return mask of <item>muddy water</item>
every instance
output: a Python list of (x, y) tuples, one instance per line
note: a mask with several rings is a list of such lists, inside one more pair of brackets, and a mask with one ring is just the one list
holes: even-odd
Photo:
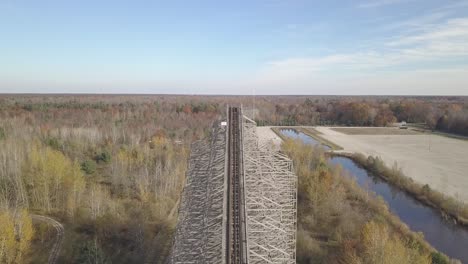
[[(376, 177), (364, 169), (358, 166), (355, 162), (348, 158), (342, 157), (335, 157), (330, 159), (330, 163), (340, 165), (349, 173), (350, 177), (354, 177), (359, 185), (374, 192), (385, 200), (389, 206), (390, 210), (395, 214), (414, 231), (423, 233), (427, 241), (435, 248), (449, 256), (460, 260), (464, 263), (468, 263), (468, 229), (455, 224), (451, 221), (445, 220), (438, 211), (419, 202), (406, 193)], [(294, 130), (289, 129), (280, 131), (286, 136), (299, 139), (308, 144), (321, 144), (308, 136), (300, 132), (299, 133)]]

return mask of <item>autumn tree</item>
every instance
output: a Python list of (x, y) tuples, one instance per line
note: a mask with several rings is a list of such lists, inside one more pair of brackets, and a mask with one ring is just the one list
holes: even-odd
[(350, 258), (347, 263), (353, 263), (372, 264), (376, 263), (389, 264), (399, 263), (430, 264), (431, 260), (429, 253), (422, 253), (419, 247), (416, 243), (406, 240), (401, 239), (397, 234), (391, 233), (386, 225), (374, 221), (370, 221), (362, 227), (361, 236), (361, 242), (360, 251), (356, 254), (348, 254), (347, 258)]
[(16, 259), (17, 262), (21, 262), (21, 261), (28, 251), (30, 247), (34, 234), (34, 230), (31, 218), (26, 209), (23, 209), (18, 217), (17, 226), (16, 230), (17, 232), (18, 253)]
[(65, 156), (59, 151), (33, 143), (29, 152), (28, 161), (24, 164), (23, 171), (28, 183), (28, 188), (31, 205), (35, 207), (49, 211), (53, 209), (63, 210), (70, 215), (73, 215), (81, 198), (85, 185), (85, 181), (78, 162), (73, 162)]
[(16, 258), (16, 238), (14, 220), (12, 216), (9, 211), (0, 211), (0, 262), (5, 263), (12, 263)]
[(0, 211), (0, 263), (23, 263), (24, 256), (27, 254), (30, 248), (31, 241), (34, 235), (34, 231), (31, 218), (26, 209), (22, 209), (18, 215), (14, 215), (10, 210), (4, 210)]

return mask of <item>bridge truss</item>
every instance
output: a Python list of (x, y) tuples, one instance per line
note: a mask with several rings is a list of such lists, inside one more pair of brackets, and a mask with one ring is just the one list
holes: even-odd
[[(238, 205), (243, 216), (240, 220), (245, 229), (246, 237), (245, 242), (246, 252), (239, 256), (246, 259), (248, 263), (277, 263), (292, 264), (296, 262), (297, 195), (297, 178), (293, 171), (292, 162), (285, 156), (269, 148), (267, 144), (259, 146), (255, 122), (242, 115), (240, 110), (240, 129), (239, 138), (241, 149), (240, 164), (236, 168), (241, 171), (240, 181), (242, 188), (240, 201)], [(226, 162), (233, 156), (228, 153), (228, 130), (218, 122), (213, 128), (210, 139), (206, 141), (198, 141), (192, 144), (192, 148), (186, 182), (179, 209), (179, 217), (169, 263), (245, 263), (245, 261), (232, 260), (229, 255), (232, 236), (232, 211), (229, 206), (231, 196), (229, 191), (232, 183), (228, 174), (231, 162)]]
[(224, 220), (225, 173), (226, 145), (226, 129), (218, 124), (213, 127), (210, 140), (208, 142), (204, 141), (197, 141), (192, 144), (188, 172), (179, 210), (178, 223), (176, 229), (174, 243), (169, 263), (223, 263), (223, 256), (224, 252), (223, 248)]
[(244, 171), (247, 226), (248, 263), (296, 263), (296, 238), (297, 216), (297, 178), (293, 171), (292, 161), (280, 153), (271, 150), (266, 146), (259, 146), (255, 122), (244, 117), (243, 130)]

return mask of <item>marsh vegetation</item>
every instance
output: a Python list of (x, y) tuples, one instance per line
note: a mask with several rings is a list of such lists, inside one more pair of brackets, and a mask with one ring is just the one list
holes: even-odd
[(298, 202), (298, 236), (297, 251), (299, 263), (449, 263), (449, 259), (436, 251), (428, 244), (420, 234), (414, 233), (391, 212), (383, 199), (361, 188), (353, 179), (346, 176), (340, 167), (333, 166), (329, 164), (322, 148), (303, 144), (299, 141), (287, 140), (282, 144), (282, 150), (293, 159), (295, 169), (299, 179)]

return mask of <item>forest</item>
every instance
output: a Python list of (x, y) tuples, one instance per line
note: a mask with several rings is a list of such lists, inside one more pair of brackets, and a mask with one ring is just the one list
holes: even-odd
[[(408, 97), (259, 96), (254, 99), (247, 96), (128, 95), (0, 95), (0, 263), (47, 263), (56, 231), (50, 223), (38, 220), (42, 216), (52, 217), (61, 223), (66, 230), (58, 262), (67, 263), (122, 263), (163, 262), (170, 250), (180, 196), (184, 183), (191, 142), (206, 137), (213, 122), (224, 115), (228, 104), (242, 104), (246, 113), (253, 116), (260, 125), (329, 125), (384, 126), (399, 121), (423, 124), (426, 128), (468, 136), (468, 100), (464, 97)], [(295, 162), (300, 184), (299, 210), (298, 259), (301, 263), (394, 263), (407, 259), (415, 263), (428, 263), (438, 256), (416, 237), (407, 240), (405, 228), (393, 221), (384, 204), (377, 199), (371, 201), (351, 183), (340, 177), (340, 172), (325, 165), (323, 155), (317, 150), (307, 150), (290, 142), (284, 145), (284, 150)], [(340, 248), (343, 254), (331, 254), (332, 250)], [(323, 262), (311, 262), (312, 257)], [(386, 241), (377, 245), (372, 241)]]
[(328, 125), (351, 126), (389, 126), (396, 122), (405, 122), (419, 125), (426, 129), (468, 136), (468, 99), (464, 97), (343, 97), (333, 97), (311, 97), (299, 100), (286, 99), (275, 103), (274, 108), (270, 106), (268, 112), (262, 112), (259, 107), (260, 114), (256, 119), (260, 125)]
[(59, 263), (123, 263), (162, 262), (169, 252), (172, 241), (171, 236), (177, 216), (177, 205), (184, 182), (190, 143), (206, 136), (213, 120), (217, 118), (219, 105), (194, 102), (197, 108), (188, 110), (178, 104), (162, 98), (147, 101), (143, 98), (106, 98), (96, 100), (92, 97), (51, 97), (16, 97), (2, 98), (0, 108), (0, 263), (46, 263), (55, 235), (55, 229), (47, 223), (35, 220), (35, 216), (51, 216), (65, 226), (65, 235), (59, 259)]

